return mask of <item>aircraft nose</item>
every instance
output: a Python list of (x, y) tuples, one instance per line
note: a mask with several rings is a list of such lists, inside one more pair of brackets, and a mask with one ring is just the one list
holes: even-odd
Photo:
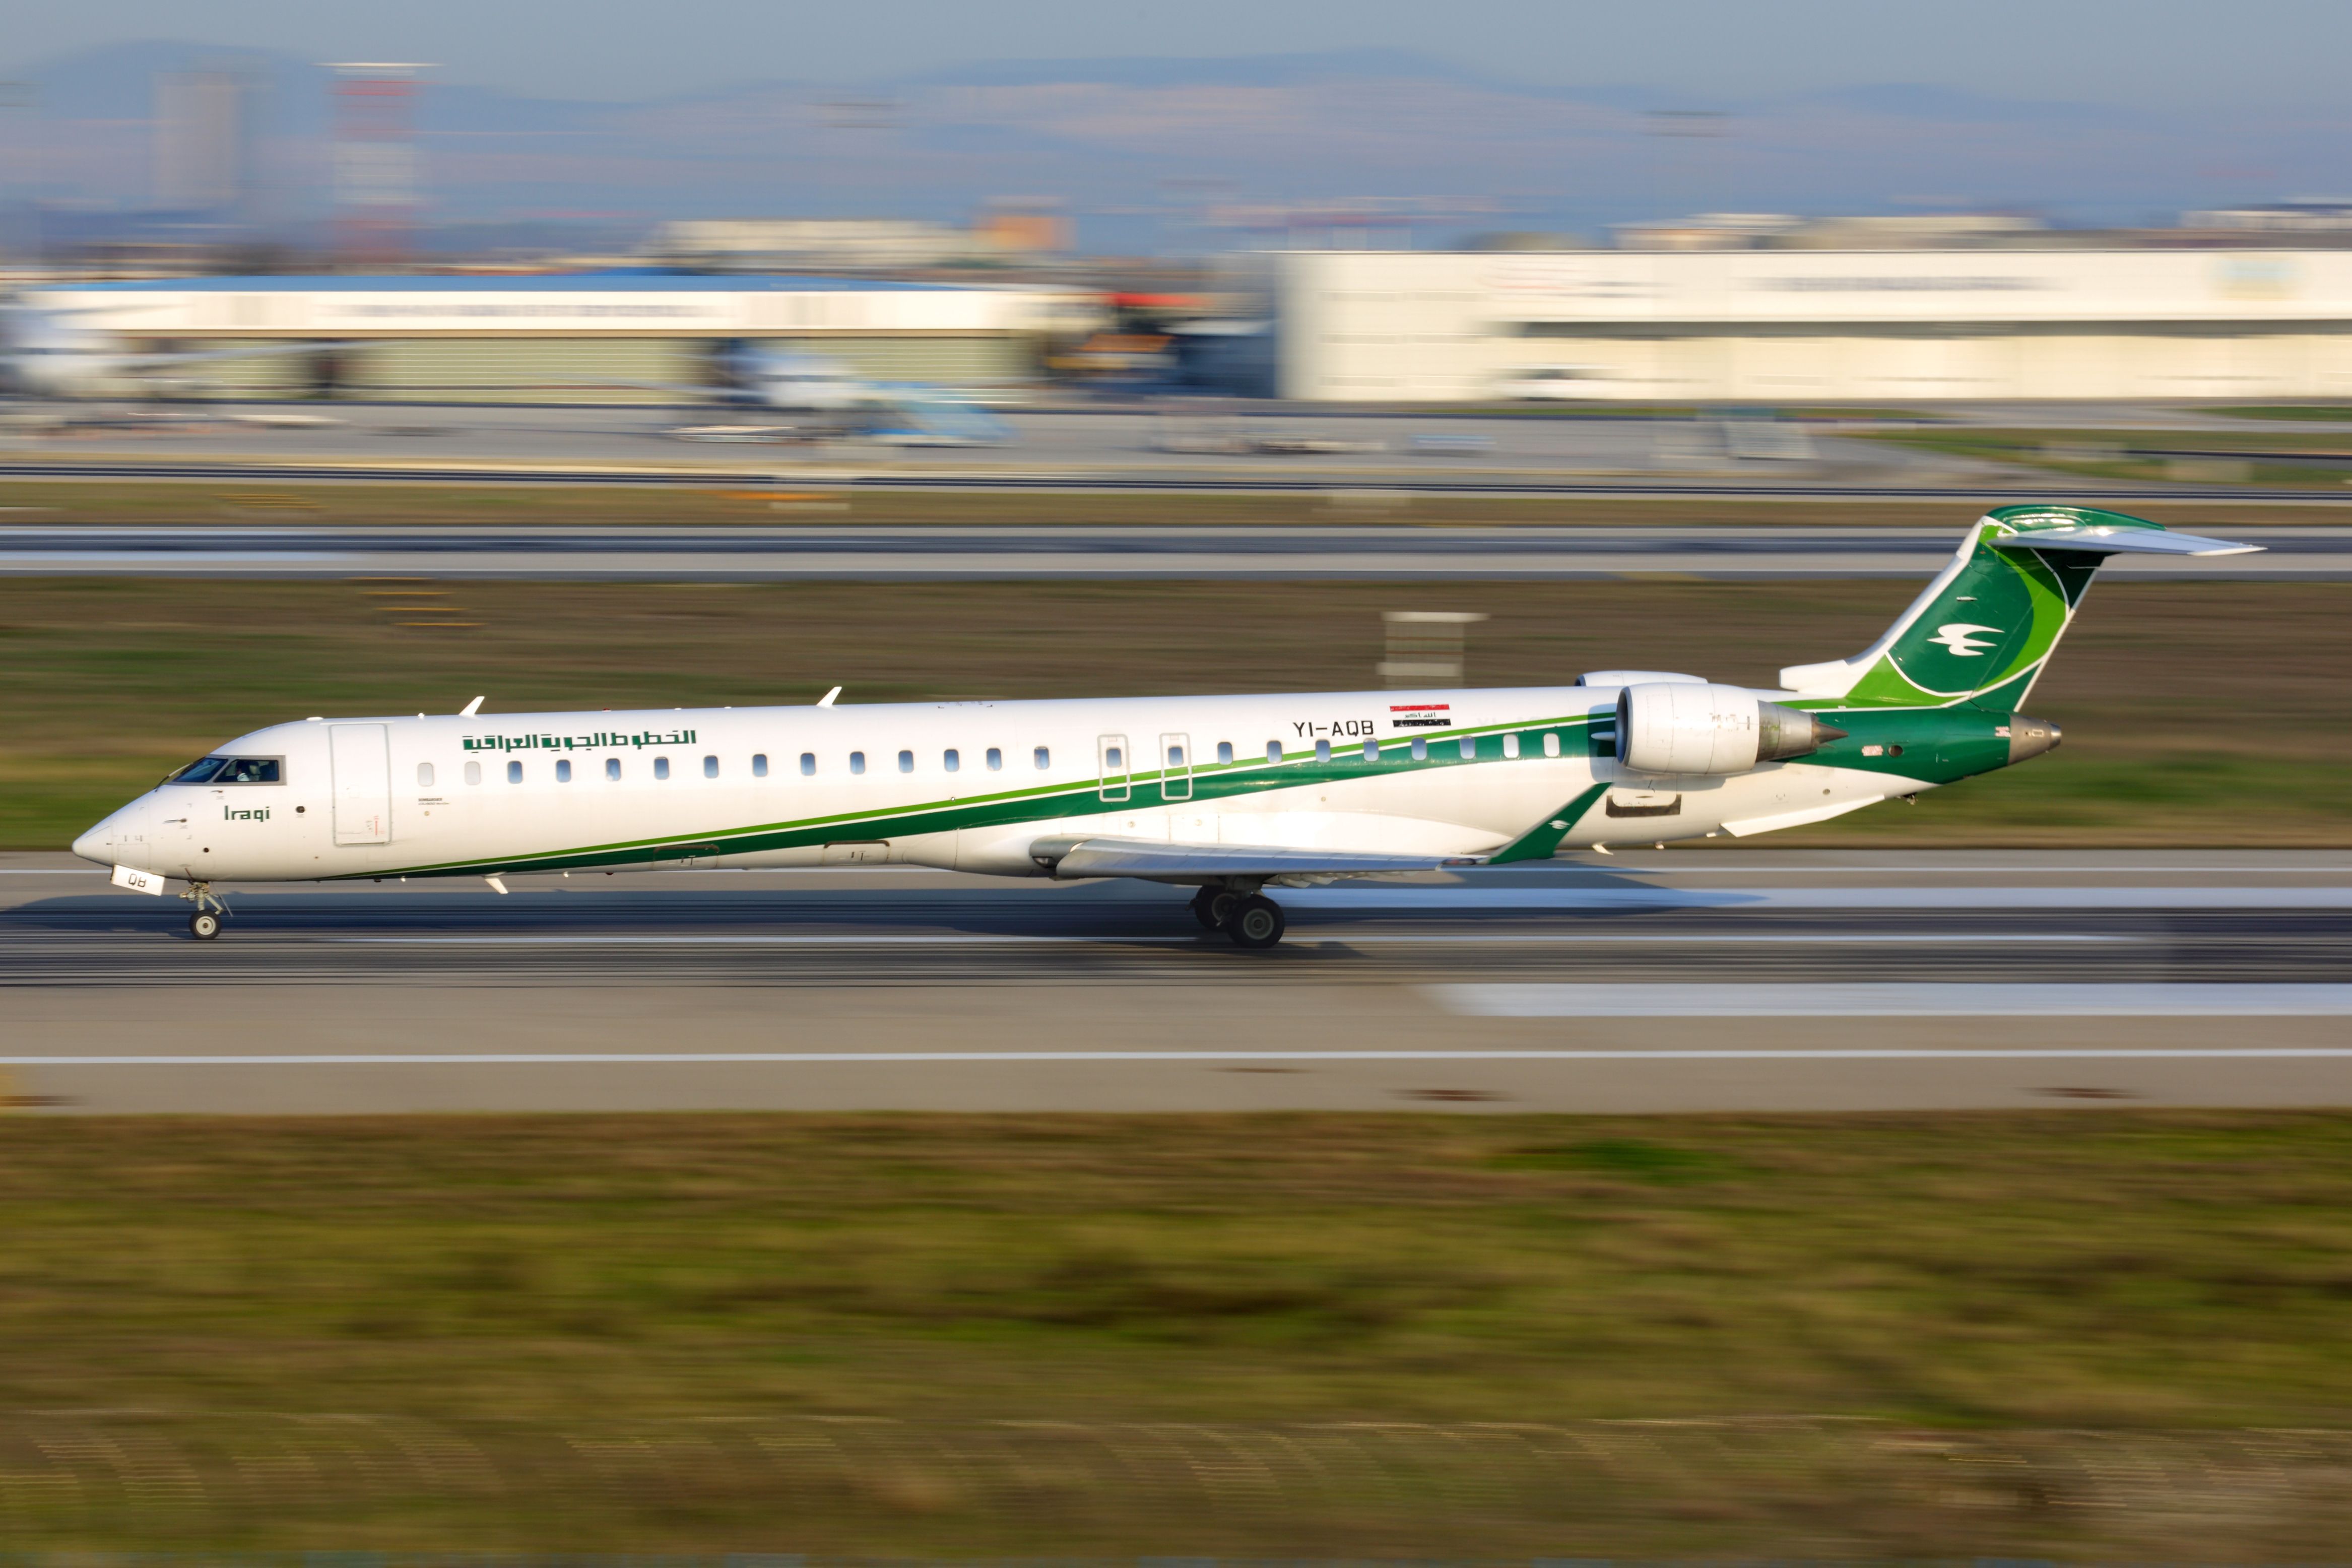
[(72, 842), (71, 852), (79, 858), (101, 864), (110, 864), (113, 837), (110, 819), (95, 826), (79, 836)]
[(143, 822), (148, 807), (144, 799), (125, 805), (81, 834), (72, 842), (71, 852), (78, 857), (104, 866), (122, 862), (129, 839), (144, 839)]

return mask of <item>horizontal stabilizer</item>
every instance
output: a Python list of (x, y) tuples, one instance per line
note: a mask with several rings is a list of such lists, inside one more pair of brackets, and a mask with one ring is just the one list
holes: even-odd
[(2262, 552), (2265, 547), (2166, 530), (2092, 525), (2029, 531), (1990, 539), (1992, 548), (2003, 550), (2055, 550), (2082, 553), (2158, 553), (2196, 556), (2230, 555)]
[(1054, 837), (1037, 839), (1030, 847), (1031, 858), (1060, 878), (1114, 877), (1179, 880), (1242, 877), (1323, 879), (1456, 868), (1482, 864), (1481, 858), (1390, 855), (1267, 846), (1182, 844), (1105, 837), (1083, 838)]

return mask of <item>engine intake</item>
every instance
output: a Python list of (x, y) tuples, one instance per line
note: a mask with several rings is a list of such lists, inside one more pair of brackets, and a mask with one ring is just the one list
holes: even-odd
[(1720, 775), (1745, 772), (1766, 761), (1784, 760), (1808, 754), (1848, 732), (1822, 722), (1811, 713), (1759, 700), (1741, 688), (1712, 684), (1653, 682), (1628, 686), (1620, 692), (1617, 719), (1617, 758), (1628, 768), (1641, 773)]

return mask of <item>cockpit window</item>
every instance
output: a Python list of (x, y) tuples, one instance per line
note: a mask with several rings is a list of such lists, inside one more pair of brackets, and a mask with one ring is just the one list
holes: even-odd
[(283, 783), (282, 759), (213, 756), (201, 759), (176, 773), (164, 782), (170, 783), (230, 784), (273, 784)]

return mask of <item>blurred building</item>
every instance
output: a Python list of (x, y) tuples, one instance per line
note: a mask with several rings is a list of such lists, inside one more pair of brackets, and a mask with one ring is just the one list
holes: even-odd
[(210, 70), (164, 73), (156, 77), (153, 127), (153, 201), (158, 209), (180, 214), (230, 215), (244, 205), (248, 193), (250, 134), (247, 80), (234, 72)]
[(1236, 279), (1252, 282), (1275, 334), (1276, 384), (1284, 398), (1349, 401), (1476, 401), (1519, 395), (1635, 401), (1897, 401), (1988, 398), (2214, 398), (2352, 395), (2352, 249), (2030, 250), (1960, 249), (1600, 251), (1540, 253), (1276, 252), (1235, 259)]
[(988, 265), (1033, 259), (1067, 247), (1067, 221), (1054, 214), (1023, 209), (992, 209), (970, 228), (918, 220), (795, 218), (690, 220), (667, 223), (656, 231), (647, 248), (652, 258), (665, 264), (710, 270), (761, 271), (812, 269), (852, 271), (916, 270), (957, 266)]
[(292, 396), (322, 394), (396, 401), (677, 402), (676, 392), (628, 384), (709, 384), (716, 349), (743, 339), (821, 353), (863, 378), (982, 388), (1030, 379), (1064, 300), (1050, 291), (818, 277), (709, 277), (634, 274), (207, 277), (54, 286), (27, 296), (37, 307), (74, 310), (78, 321), (139, 345), (229, 346), (300, 339), (353, 344), (337, 354), (222, 361), (213, 372), (226, 395)]
[(2186, 229), (2212, 231), (2326, 236), (2339, 239), (2352, 232), (2352, 197), (2309, 198), (2236, 208), (2183, 213), (2180, 225)]

